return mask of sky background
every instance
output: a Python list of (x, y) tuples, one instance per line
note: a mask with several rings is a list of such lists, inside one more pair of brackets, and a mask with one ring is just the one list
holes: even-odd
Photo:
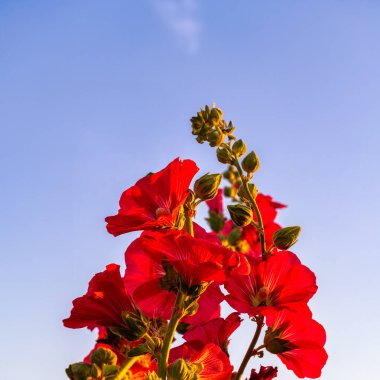
[[(216, 161), (213, 149), (194, 141), (188, 120), (202, 106), (215, 102), (236, 125), (236, 134), (259, 154), (262, 166), (255, 181), (260, 190), (289, 205), (278, 217), (283, 225), (302, 225), (303, 232), (294, 250), (305, 264), (315, 270), (320, 288), (312, 303), (314, 317), (324, 325), (328, 333), (327, 350), (330, 357), (321, 378), (325, 380), (373, 379), (378, 370), (380, 333), (379, 276), (380, 256), (377, 240), (380, 235), (379, 170), (380, 124), (380, 2), (376, 0), (188, 1), (165, 0), (161, 1), (0, 0), (0, 292), (1, 305), (0, 366), (2, 378), (38, 380), (65, 380), (64, 370), (68, 364), (82, 359), (93, 345), (94, 337), (89, 331), (64, 329), (61, 320), (69, 315), (72, 300), (84, 293), (92, 276), (111, 262), (123, 264), (123, 251), (136, 234), (122, 236), (117, 239), (106, 233), (104, 217), (116, 213), (121, 192), (150, 171), (159, 171), (177, 156), (196, 160), (202, 173), (223, 171), (224, 167)], [(232, 360), (236, 363), (241, 359), (251, 337), (251, 325), (246, 324), (243, 330), (232, 339)], [(280, 379), (296, 379), (280, 362)]]

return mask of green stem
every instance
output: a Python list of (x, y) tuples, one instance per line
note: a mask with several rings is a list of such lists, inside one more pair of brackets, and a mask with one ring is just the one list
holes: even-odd
[(188, 233), (192, 236), (194, 236), (193, 220), (192, 219), (189, 215), (189, 212), (186, 212), (185, 217), (185, 226)]
[(135, 357), (127, 358), (122, 365), (119, 373), (115, 378), (114, 380), (122, 380), (125, 376), (134, 363), (137, 361), (138, 357), (138, 356)]
[(180, 320), (184, 314), (183, 310), (183, 306), (185, 295), (179, 289), (178, 291), (176, 301), (174, 306), (169, 324), (164, 338), (162, 350), (161, 354), (158, 359), (158, 375), (162, 380), (166, 380), (166, 372), (168, 360), (170, 349), (178, 324)]
[(257, 217), (258, 223), (258, 230), (262, 257), (265, 257), (266, 253), (264, 226), (261, 214), (255, 199), (253, 197), (249, 190), (248, 183), (249, 182), (245, 176), (244, 175), (238, 159), (235, 156), (234, 165), (238, 172), (246, 193), (247, 194), (249, 198), (249, 202)]
[(251, 342), (242, 361), (236, 376), (236, 380), (240, 380), (249, 361), (255, 348), (255, 346), (259, 338), (261, 331), (263, 327), (263, 323), (264, 317), (260, 316), (257, 321), (257, 325), (255, 333)]

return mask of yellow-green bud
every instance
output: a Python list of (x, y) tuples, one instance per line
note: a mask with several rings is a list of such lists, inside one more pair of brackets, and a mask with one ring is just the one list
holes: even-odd
[(248, 193), (243, 185), (241, 185), (238, 191), (238, 194), (241, 199), (248, 202), (250, 201), (250, 199), (249, 195), (251, 195), (252, 198), (255, 199), (258, 193), (258, 190), (255, 184), (248, 183), (248, 185), (247, 183), (249, 193)]
[(219, 124), (222, 119), (223, 115), (223, 113), (221, 109), (217, 108), (212, 108), (209, 115), (210, 121), (213, 125), (215, 125)]
[(255, 152), (253, 151), (252, 150), (242, 161), (242, 168), (248, 173), (253, 173), (259, 169), (260, 165), (259, 159)]
[(228, 148), (224, 147), (219, 147), (216, 151), (216, 153), (218, 161), (224, 164), (231, 164), (233, 160), (233, 158), (231, 152)]
[(145, 380), (161, 380), (160, 376), (159, 378), (158, 375), (154, 372), (147, 372), (149, 373), (145, 375)]
[(149, 329), (149, 320), (143, 315), (140, 312), (139, 315), (132, 313), (128, 311), (124, 311), (121, 316), (125, 326), (124, 328), (116, 327), (111, 327), (110, 330), (117, 335), (121, 336), (125, 338), (130, 341), (135, 341), (141, 339)]
[(233, 187), (225, 187), (224, 190), (224, 195), (227, 197), (235, 198), (236, 194), (237, 194), (237, 190), (236, 187), (232, 186)]
[(297, 226), (292, 226), (290, 227), (286, 227), (279, 230), (274, 233), (273, 240), (275, 246), (279, 249), (284, 250), (288, 249), (294, 244), (295, 244), (300, 233), (301, 229), (301, 227)]
[(111, 350), (110, 349), (101, 347), (94, 351), (91, 355), (90, 359), (91, 363), (95, 364), (102, 369), (102, 365), (105, 364), (115, 365), (117, 362), (117, 357), (115, 353)]
[(198, 380), (200, 374), (203, 369), (203, 365), (200, 363), (193, 363), (187, 362), (182, 358), (177, 360), (173, 363), (169, 365), (168, 370), (168, 380)]
[(238, 158), (245, 154), (247, 149), (246, 145), (243, 141), (243, 140), (240, 139), (236, 141), (235, 142), (232, 147), (232, 150), (235, 154), (237, 158)]
[(219, 186), (221, 182), (222, 176), (221, 174), (211, 174), (207, 173), (201, 177), (196, 180), (194, 186), (194, 192), (196, 197), (204, 201), (213, 199), (217, 194)]
[(68, 377), (72, 380), (86, 380), (91, 377), (91, 365), (87, 363), (81, 362), (77, 362), (79, 363), (74, 363), (70, 365), (69, 366), (65, 371)]
[(236, 225), (240, 227), (244, 227), (252, 222), (253, 214), (251, 208), (248, 207), (241, 204), (238, 204), (234, 205), (230, 205), (226, 207), (228, 208), (231, 218), (235, 224)]
[(220, 146), (223, 142), (225, 138), (225, 135), (215, 130), (208, 134), (207, 138), (207, 142), (208, 140), (210, 146), (213, 147)]

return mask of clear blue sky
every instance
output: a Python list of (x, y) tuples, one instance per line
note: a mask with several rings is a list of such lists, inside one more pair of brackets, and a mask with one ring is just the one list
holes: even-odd
[[(380, 137), (380, 2), (367, 0), (197, 1), (56, 0), (13, 1), (1, 0), (0, 5), (0, 207), (1, 223), (0, 264), (1, 330), (0, 365), (2, 378), (22, 380), (27, 370), (29, 380), (65, 379), (64, 368), (71, 362), (80, 360), (93, 344), (93, 336), (86, 331), (64, 329), (60, 321), (70, 312), (72, 299), (83, 294), (92, 275), (111, 262), (123, 263), (123, 251), (133, 236), (114, 238), (106, 233), (103, 217), (115, 213), (121, 192), (149, 171), (159, 170), (176, 156), (195, 159), (203, 172), (222, 170), (210, 148), (196, 144), (191, 135), (188, 119), (200, 106), (215, 101), (235, 123), (238, 135), (261, 156), (262, 166), (256, 182), (262, 191), (289, 205), (279, 218), (284, 225), (300, 224), (304, 231), (294, 251), (316, 272), (320, 288), (312, 304), (315, 316), (327, 328), (329, 361), (322, 376), (324, 380), (374, 379), (378, 371), (379, 323), (380, 319), (379, 278), (380, 255), (378, 246), (380, 205), (379, 157)], [(233, 360), (241, 358), (248, 342), (249, 326), (245, 328), (233, 350)], [(281, 380), (296, 378), (281, 366)]]

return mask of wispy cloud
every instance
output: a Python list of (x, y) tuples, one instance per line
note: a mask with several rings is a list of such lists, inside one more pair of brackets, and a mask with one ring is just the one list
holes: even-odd
[(194, 53), (198, 50), (200, 42), (200, 36), (201, 28), (200, 21), (198, 17), (198, 7), (197, 0), (154, 0), (154, 4), (159, 14), (168, 27), (177, 37), (185, 51), (189, 53)]

